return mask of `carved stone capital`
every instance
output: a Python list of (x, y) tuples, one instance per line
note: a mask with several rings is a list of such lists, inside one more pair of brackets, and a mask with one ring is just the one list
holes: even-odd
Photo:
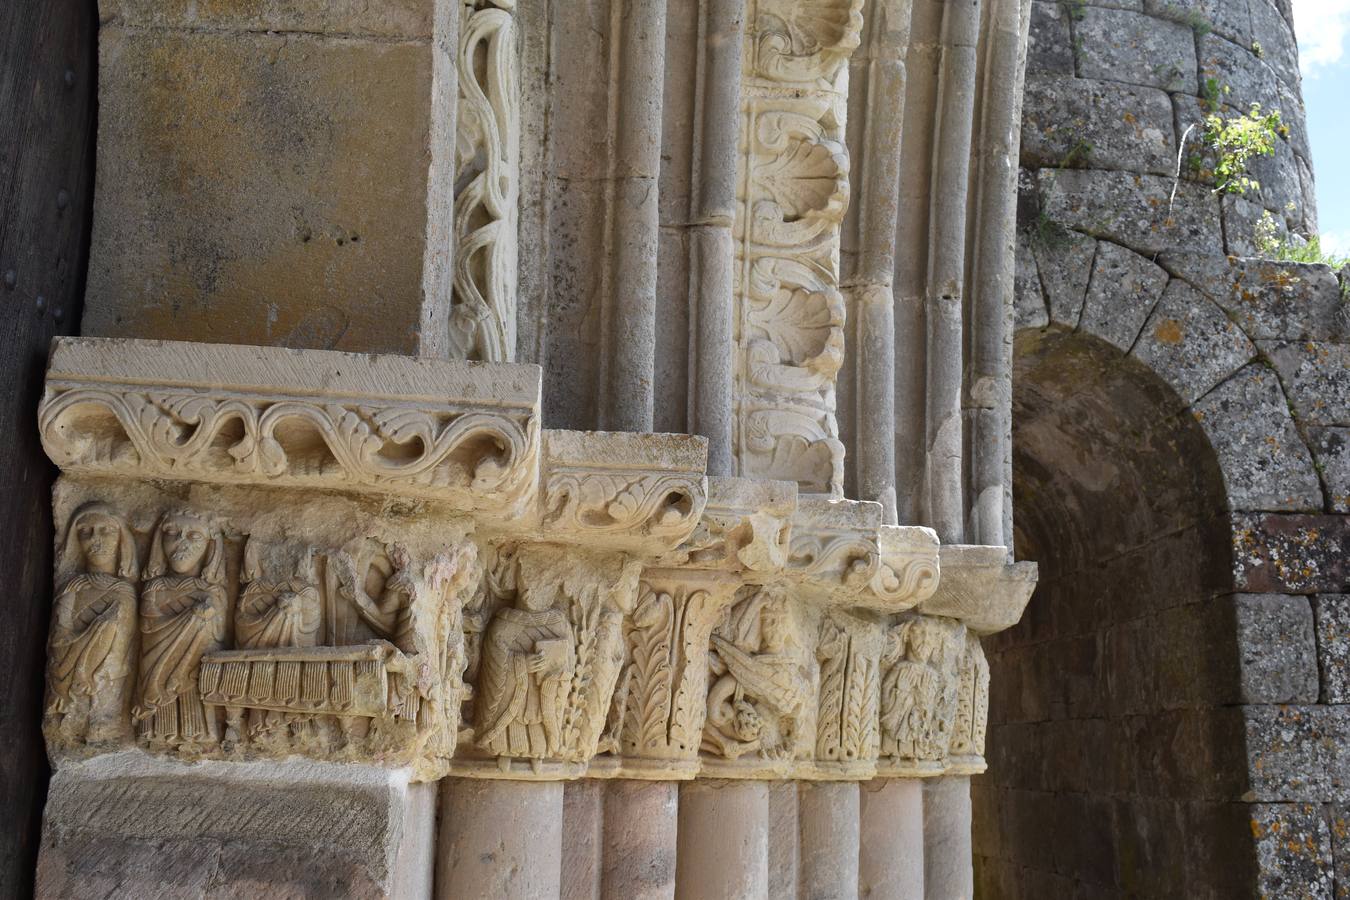
[(742, 582), (723, 573), (668, 569), (648, 569), (642, 574), (635, 606), (624, 627), (628, 654), (611, 710), (610, 729), (602, 754), (592, 761), (588, 775), (661, 780), (694, 777), (699, 771), (699, 750), (706, 720), (709, 679), (709, 645), (712, 632), (734, 599)]
[(637, 600), (640, 565), (623, 554), (544, 544), (527, 543), (499, 547), (486, 568), (484, 595), (473, 611), (479, 631), (469, 729), (451, 771), (458, 776), (555, 780), (579, 777), (600, 748), (611, 720), (615, 693), (627, 656), (625, 633)]
[(1016, 622), (1034, 586), (1035, 566), (1006, 563), (1004, 547), (940, 546), (930, 529), (883, 525), (879, 503), (800, 496), (798, 483), (705, 476), (707, 441), (693, 436), (539, 431), (537, 369), (317, 352), (85, 339), (58, 341), (39, 418), (44, 445), (63, 471), (52, 500), (58, 543), (44, 730), (56, 764), (138, 746), (151, 753), (186, 760), (245, 761), (289, 756), (408, 769), (418, 781), (444, 776), (552, 780), (582, 777), (857, 779), (982, 771), (989, 674), (978, 637)]

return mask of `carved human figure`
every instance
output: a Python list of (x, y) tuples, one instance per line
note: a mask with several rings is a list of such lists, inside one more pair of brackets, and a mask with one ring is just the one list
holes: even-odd
[(897, 624), (890, 631), (882, 665), (889, 666), (882, 679), (880, 716), (883, 754), (901, 759), (940, 760), (947, 755), (953, 724), (957, 689), (956, 664), (964, 637), (964, 628), (928, 617), (917, 617)]
[(406, 654), (417, 653), (413, 606), (416, 594), (409, 551), (404, 545), (395, 543), (385, 549), (393, 570), (382, 586), (378, 596), (370, 596), (359, 583), (355, 584), (352, 599), (362, 620), (378, 635)]
[(203, 653), (223, 648), (228, 610), (224, 581), (223, 535), (203, 515), (182, 509), (165, 512), (154, 531), (140, 610), (142, 654), (136, 715), (142, 738), (152, 744), (188, 748), (199, 747), (220, 739), (215, 709), (202, 703), (198, 685), (198, 668)]
[(733, 759), (755, 750), (770, 759), (790, 759), (808, 714), (807, 705), (811, 700), (811, 679), (793, 629), (785, 595), (779, 589), (766, 587), (734, 606), (727, 620), (712, 634), (709, 658), (712, 674), (718, 677), (709, 692), (703, 749)]
[(538, 760), (561, 756), (563, 748), (563, 724), (569, 685), (577, 662), (571, 629), (563, 610), (554, 606), (555, 586), (543, 589), (520, 585), (517, 607), (504, 607), (497, 612), (484, 635), (479, 670), (479, 691), (476, 703), (477, 744), (503, 761), (514, 757)]
[[(306, 547), (300, 561), (286, 577), (279, 579), (267, 578), (262, 561), (263, 550), (256, 538), (250, 538), (245, 548), (241, 579), (246, 585), (234, 613), (235, 644), (238, 649), (248, 649), (317, 646), (321, 620), (321, 598), (314, 576), (311, 550)], [(251, 710), (248, 735), (253, 738), (302, 724), (302, 717), (271, 710)], [(239, 741), (242, 709), (228, 707), (225, 741), (231, 743)], [(298, 668), (299, 663), (289, 662), (280, 665)]]
[(90, 503), (78, 510), (69, 525), (58, 569), (64, 579), (55, 597), (49, 647), (47, 722), (53, 735), (62, 742), (111, 743), (130, 737), (128, 718), (136, 627), (136, 583), (138, 567), (135, 542), (125, 522), (105, 503)]

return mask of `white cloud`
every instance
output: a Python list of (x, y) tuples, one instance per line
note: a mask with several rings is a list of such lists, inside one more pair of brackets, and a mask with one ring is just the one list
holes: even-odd
[(1345, 53), (1347, 40), (1350, 35), (1350, 0), (1293, 0), (1294, 16), (1302, 71), (1305, 76), (1315, 75), (1318, 68), (1334, 65), (1341, 61)]
[(1350, 231), (1334, 231), (1320, 233), (1320, 247), (1324, 254), (1340, 257), (1350, 257)]

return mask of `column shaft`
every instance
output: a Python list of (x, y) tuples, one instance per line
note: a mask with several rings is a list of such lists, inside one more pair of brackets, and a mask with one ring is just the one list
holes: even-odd
[(911, 16), (910, 40), (906, 55), (906, 81), (896, 226), (895, 293), (895, 388), (897, 427), (895, 468), (898, 520), (913, 525), (928, 521), (925, 485), (927, 353), (925, 296), (927, 292), (934, 145), (943, 4), (937, 0), (914, 0)]
[(768, 897), (768, 782), (699, 780), (682, 784), (680, 788), (677, 867), (675, 896), (681, 900), (749, 900)]
[(693, 321), (691, 431), (709, 438), (709, 475), (733, 475), (734, 463), (732, 452), (733, 313), (735, 249), (731, 229), (736, 203), (737, 150), (745, 0), (704, 0), (701, 8), (696, 123), (690, 217), (691, 229), (691, 310)]
[(769, 870), (769, 897), (797, 897), (800, 848), (800, 835), (798, 821), (799, 798), (796, 781), (771, 782), (769, 789), (769, 834), (768, 838)]
[(946, 776), (925, 780), (923, 784), (924, 900), (970, 900), (974, 891), (972, 832), (972, 814), (968, 776)]
[(1013, 283), (1015, 264), (1016, 188), (1027, 18), (1018, 0), (994, 0), (985, 7), (977, 121), (980, 125), (972, 176), (976, 193), (970, 243), (968, 312), (970, 333), (967, 344), (970, 361), (966, 395), (971, 430), (968, 498), (969, 539), (980, 544), (1011, 546), (1011, 511), (1004, 508), (1010, 491)]
[(878, 779), (860, 786), (860, 842), (858, 896), (867, 900), (924, 900), (924, 831), (922, 782), (917, 779)]
[(857, 184), (843, 229), (841, 258), (853, 325), (848, 353), (853, 358), (840, 379), (841, 403), (847, 394), (852, 402), (841, 413), (841, 429), (850, 424), (857, 498), (882, 502), (888, 523), (897, 522), (896, 477), (896, 407), (894, 279), (896, 260), (896, 234), (906, 81), (905, 60), (909, 37), (910, 0), (870, 0), (865, 7), (862, 45), (850, 58), (848, 137), (851, 171)]
[(927, 292), (927, 399), (926, 410), (928, 522), (945, 542), (960, 543), (964, 539), (963, 456), (961, 409), (963, 372), (963, 310), (966, 220), (976, 76), (976, 47), (980, 17), (979, 3), (944, 3), (932, 187)]
[(855, 782), (803, 782), (798, 785), (801, 851), (800, 872), (800, 896), (817, 900), (840, 900), (857, 897), (859, 881), (859, 785)]
[(455, 900), (472, 897), (514, 898), (529, 900), (561, 896), (561, 858), (564, 785), (560, 782), (536, 782), (447, 778), (442, 784), (436, 875), (437, 900)]
[(563, 823), (561, 858), (561, 900), (596, 900), (600, 895), (605, 781), (583, 779), (567, 783), (564, 792)]
[(647, 432), (653, 429), (653, 385), (655, 362), (655, 323), (659, 221), (658, 208), (665, 46), (666, 0), (634, 0), (620, 4), (617, 14), (619, 58), (610, 89), (617, 94), (613, 120), (617, 125), (609, 247), (612, 264), (607, 291), (605, 376), (601, 387), (600, 422), (605, 430)]
[(677, 782), (616, 780), (605, 784), (601, 897), (605, 900), (671, 900), (675, 895), (677, 831), (679, 786)]

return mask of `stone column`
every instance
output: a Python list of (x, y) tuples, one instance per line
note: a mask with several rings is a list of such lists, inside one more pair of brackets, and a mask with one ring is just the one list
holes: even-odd
[(725, 900), (768, 897), (768, 781), (747, 781), (699, 780), (682, 784), (680, 791), (676, 897), (680, 900)]
[(605, 782), (590, 778), (566, 783), (564, 794), (563, 827), (561, 857), (561, 900), (596, 900), (600, 895)]
[(924, 900), (924, 828), (922, 782), (918, 779), (883, 778), (860, 784), (859, 820), (860, 824), (858, 896), (870, 900)]
[(1007, 501), (1011, 494), (1011, 405), (1013, 296), (1018, 156), (1029, 8), (1016, 0), (995, 0), (985, 5), (976, 118), (979, 130), (973, 145), (972, 189), (976, 199), (969, 228), (971, 258), (968, 264), (970, 288), (967, 299), (969, 364), (965, 392), (966, 420), (972, 433), (967, 443), (972, 455), (968, 468), (967, 518), (972, 532), (966, 539), (985, 545), (1003, 545), (1012, 548), (1012, 514)]
[(857, 782), (801, 782), (798, 787), (799, 805), (798, 816), (800, 839), (800, 895), (815, 900), (830, 900), (857, 897), (859, 882), (859, 786)]
[(894, 363), (896, 420), (907, 426), (897, 430), (895, 474), (898, 521), (912, 523), (926, 521), (924, 484), (926, 464), (925, 432), (927, 375), (927, 347), (925, 317), (929, 247), (930, 200), (933, 177), (933, 129), (935, 120), (943, 4), (938, 0), (914, 0), (911, 13), (910, 41), (906, 54), (906, 86), (902, 136), (901, 161), (895, 234), (896, 246), (894, 286)]
[(600, 426), (607, 430), (643, 432), (652, 429), (657, 265), (659, 221), (658, 213), (666, 7), (665, 0), (634, 0), (620, 5), (619, 63), (611, 89), (617, 92), (617, 149), (614, 167), (611, 234), (608, 246), (612, 263), (605, 321), (607, 355), (601, 362), (603, 375), (599, 411)]
[[(852, 177), (860, 187), (851, 203), (842, 236), (843, 283), (849, 298), (849, 339), (845, 369), (841, 373), (841, 428), (853, 417), (850, 451), (856, 472), (856, 497), (883, 503), (887, 522), (896, 523), (896, 351), (894, 282), (896, 258), (896, 233), (906, 78), (905, 61), (910, 25), (910, 0), (871, 0), (864, 10), (862, 45), (850, 58), (848, 141)], [(847, 390), (854, 402), (843, 400)]]
[(771, 897), (796, 897), (798, 893), (798, 882), (800, 847), (800, 834), (798, 824), (799, 795), (796, 781), (771, 782), (769, 789), (769, 835), (768, 842), (769, 864), (769, 891)]
[(678, 797), (679, 787), (676, 782), (618, 779), (605, 784), (601, 897), (605, 900), (668, 900), (675, 896)]
[(735, 249), (732, 229), (736, 200), (737, 148), (745, 0), (711, 0), (701, 6), (700, 69), (696, 139), (690, 203), (690, 220), (693, 225), (690, 246), (692, 336), (693, 397), (690, 404), (692, 431), (709, 438), (709, 475), (730, 475), (735, 467), (732, 454), (733, 314), (732, 303), (735, 286)]
[(926, 433), (927, 447), (927, 523), (936, 529), (944, 543), (962, 543), (964, 534), (963, 453), (961, 410), (963, 369), (963, 312), (966, 217), (980, 3), (943, 4), (932, 192), (926, 308), (927, 344)]
[(516, 898), (560, 897), (564, 783), (455, 778), (447, 778), (442, 782), (440, 820), (436, 867), (436, 897), (440, 900), (474, 897)]
[(972, 815), (968, 776), (944, 776), (923, 781), (922, 792), (924, 861), (924, 900), (970, 900), (974, 891), (972, 833)]

